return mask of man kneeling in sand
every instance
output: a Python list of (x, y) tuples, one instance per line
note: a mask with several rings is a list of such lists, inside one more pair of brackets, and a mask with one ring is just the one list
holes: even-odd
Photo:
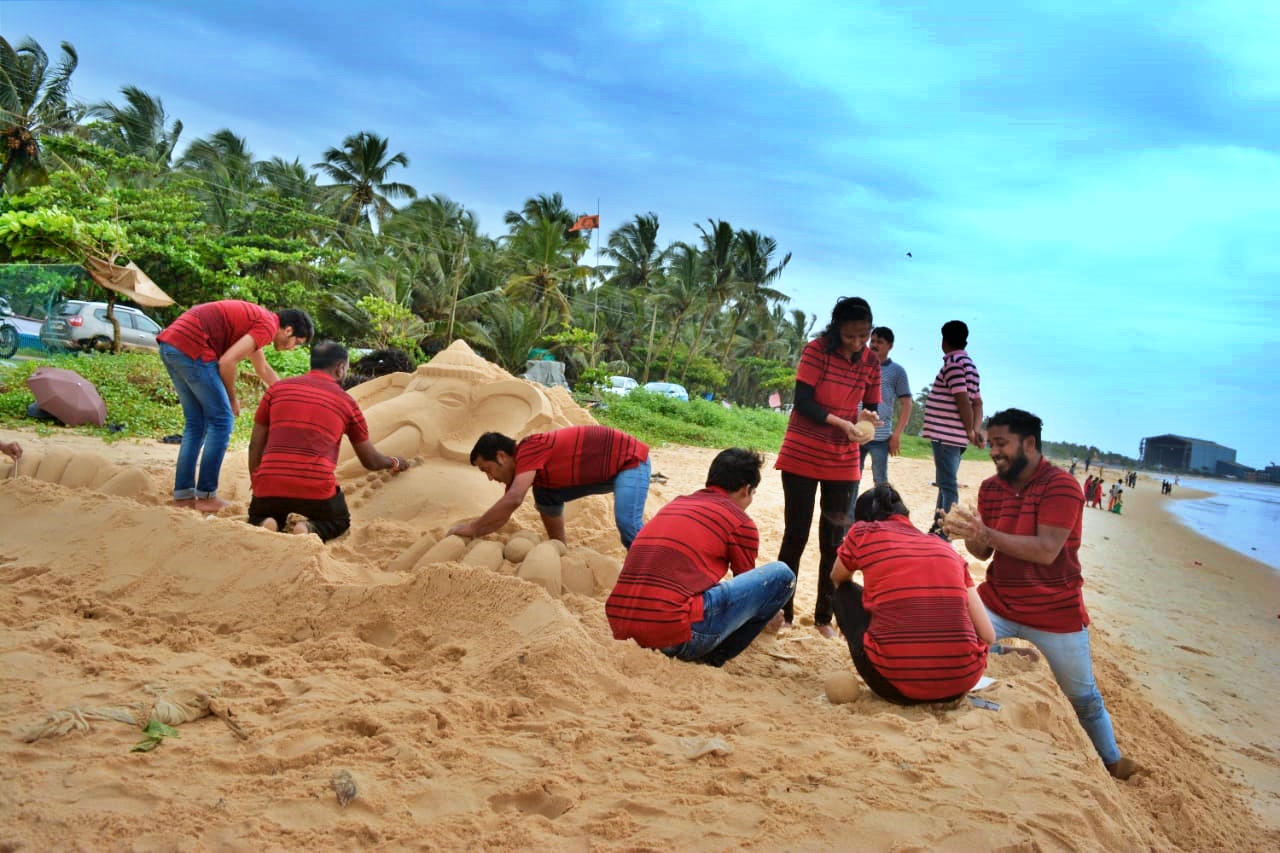
[(530, 487), (549, 539), (565, 540), (564, 503), (593, 494), (614, 493), (615, 520), (624, 547), (630, 547), (643, 523), (643, 512), (650, 481), (649, 446), (628, 434), (605, 426), (574, 426), (530, 435), (518, 441), (497, 432), (487, 432), (480, 437), (470, 454), (470, 462), (494, 481), (506, 484), (505, 494), (480, 517), (455, 525), (447, 533), (467, 537), (483, 536), (501, 528), (523, 501)]
[[(618, 580), (606, 603), (606, 614), (616, 640), (634, 639), (641, 647), (658, 649), (676, 659), (720, 666), (745, 650), (794, 591), (795, 575), (785, 563), (775, 562), (755, 568), (759, 542), (757, 527), (746, 512), (761, 478), (762, 456), (750, 450), (732, 448), (721, 452), (711, 463), (704, 490), (672, 500), (643, 527), (628, 554)], [(727, 568), (734, 577), (722, 581)]]
[(283, 530), (291, 513), (306, 518), (292, 527), (293, 533), (315, 533), (325, 542), (349, 530), (350, 517), (345, 498), (335, 478), (335, 468), (343, 434), (349, 438), (357, 457), (366, 469), (399, 472), (409, 467), (407, 459), (382, 455), (370, 441), (367, 424), (357, 403), (340, 385), (348, 367), (348, 352), (342, 345), (325, 341), (312, 347), (309, 374), (282, 380), (268, 388), (257, 410), (249, 450), (249, 465), (253, 495), (248, 511), (249, 523), (272, 530)]

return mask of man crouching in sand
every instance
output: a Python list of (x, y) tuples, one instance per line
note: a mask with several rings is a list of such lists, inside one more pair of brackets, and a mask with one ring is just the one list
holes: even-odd
[[(757, 526), (746, 513), (761, 478), (762, 456), (752, 451), (733, 447), (718, 454), (710, 466), (705, 489), (674, 499), (643, 526), (628, 553), (622, 571), (606, 603), (606, 614), (616, 640), (634, 639), (642, 647), (659, 649), (667, 656), (719, 667), (745, 650), (793, 593), (796, 576), (785, 563), (775, 562), (755, 568), (759, 542)], [(723, 581), (727, 568), (734, 576)]]

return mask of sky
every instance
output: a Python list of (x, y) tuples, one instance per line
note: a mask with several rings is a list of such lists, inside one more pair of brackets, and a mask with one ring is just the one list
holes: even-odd
[(355, 131), (376, 131), (411, 160), (397, 178), (425, 194), (442, 193), (476, 212), (484, 233), (503, 233), (502, 214), (538, 193), (560, 192), (575, 213), (601, 212), (604, 235), (638, 214), (657, 213), (660, 243), (697, 240), (696, 224), (720, 219), (770, 235), (793, 257), (777, 286), (824, 327), (839, 296), (862, 295), (897, 338), (892, 357), (905, 367), (916, 393), (931, 383), (941, 363), (940, 326), (952, 318), (966, 321), (987, 413), (1014, 406), (1042, 416), (1045, 440), (1078, 442), (1137, 457), (1141, 438), (1171, 433), (1219, 442), (1253, 468), (1280, 462), (1280, 331), (1280, 4), (1269, 0), (1152, 0), (836, 2), (436, 2), (151, 2), (2, 0), (0, 33), (12, 42), (32, 36), (52, 55), (67, 40), (80, 54), (71, 94), (84, 102), (116, 101), (127, 84), (157, 95), (185, 128), (178, 147), (226, 127), (247, 139), (254, 155), (313, 163)]

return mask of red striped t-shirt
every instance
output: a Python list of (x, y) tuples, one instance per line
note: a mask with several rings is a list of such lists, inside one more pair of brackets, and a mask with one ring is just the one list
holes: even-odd
[(1080, 631), (1090, 623), (1082, 595), (1083, 580), (1078, 553), (1081, 541), (1082, 491), (1074, 477), (1042, 458), (1030, 481), (1019, 492), (995, 475), (982, 483), (978, 498), (978, 509), (984, 523), (992, 529), (1015, 535), (1035, 536), (1039, 525), (1068, 529), (1070, 533), (1056, 559), (1049, 565), (1038, 564), (996, 551), (979, 592), (986, 606), (1001, 617), (1041, 630), (1064, 633)]
[(882, 522), (856, 522), (849, 530), (837, 556), (849, 570), (862, 570), (864, 582), (863, 603), (871, 618), (864, 640), (865, 654), (876, 669), (906, 697), (926, 701), (954, 696), (971, 689), (986, 669), (987, 646), (978, 636), (968, 613), (967, 589), (975, 585), (964, 561), (948, 542), (918, 531), (905, 516), (893, 516)]
[(258, 305), (240, 300), (222, 300), (198, 305), (186, 311), (156, 336), (157, 341), (171, 345), (192, 359), (205, 362), (216, 361), (239, 340), (251, 334), (259, 350), (272, 342), (279, 327), (279, 320), (276, 314)]
[(756, 525), (723, 488), (709, 487), (689, 495), (675, 498), (646, 523), (629, 550), (620, 575), (606, 602), (606, 613), (616, 640), (633, 639), (644, 648), (665, 648), (690, 640), (691, 626), (703, 619), (703, 592), (719, 583), (728, 569), (736, 575), (754, 569), (759, 543)]
[(337, 489), (335, 470), (342, 436), (346, 435), (354, 443), (368, 440), (369, 434), (365, 419), (358, 405), (331, 374), (314, 370), (305, 375), (281, 380), (267, 389), (255, 415), (255, 423), (268, 427), (268, 439), (259, 466), (252, 476), (252, 493), (258, 497), (285, 497), (322, 500), (333, 497)]
[(628, 433), (605, 426), (574, 426), (530, 435), (516, 443), (515, 474), (537, 471), (533, 484), (536, 488), (553, 489), (609, 482), (621, 471), (636, 467), (648, 458), (649, 447)]
[(965, 350), (955, 350), (944, 355), (943, 364), (926, 399), (922, 432), (922, 437), (952, 446), (967, 447), (969, 440), (955, 400), (955, 394), (966, 392), (971, 402), (981, 400), (979, 372)]
[[(814, 387), (815, 403), (828, 412), (851, 421), (857, 421), (859, 405), (874, 408), (881, 402), (881, 377), (879, 359), (866, 347), (852, 360), (825, 346), (825, 337), (819, 337), (805, 346), (798, 366), (796, 380)], [(860, 446), (850, 440), (844, 432), (836, 427), (815, 422), (793, 409), (775, 465), (776, 469), (818, 480), (843, 481), (860, 481)]]

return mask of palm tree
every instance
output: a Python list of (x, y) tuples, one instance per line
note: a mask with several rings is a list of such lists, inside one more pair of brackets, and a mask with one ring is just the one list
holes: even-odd
[(616, 263), (612, 266), (601, 266), (600, 270), (612, 284), (625, 288), (649, 288), (656, 277), (660, 275), (669, 249), (658, 249), (657, 242), (659, 224), (657, 215), (651, 212), (645, 215), (636, 215), (633, 221), (625, 223), (610, 234), (604, 255)]
[(506, 369), (515, 375), (524, 371), (530, 351), (542, 342), (549, 328), (540, 316), (540, 312), (517, 302), (497, 300), (491, 303), (482, 319), (469, 321), (463, 327), (463, 337), (477, 348), (490, 354)]
[(166, 126), (168, 118), (160, 99), (150, 95), (136, 86), (128, 85), (120, 89), (125, 101), (125, 106), (117, 106), (109, 101), (89, 106), (86, 116), (103, 120), (91, 133), (94, 141), (121, 154), (133, 155), (167, 169), (183, 128), (182, 122), (176, 119)]
[(767, 317), (774, 304), (789, 302), (789, 296), (768, 286), (780, 276), (792, 256), (789, 252), (779, 263), (773, 266), (773, 256), (778, 247), (775, 240), (754, 230), (743, 230), (736, 233), (733, 260), (734, 273), (732, 278), (736, 285), (735, 308), (731, 313), (731, 322), (722, 359), (727, 363), (739, 323), (745, 314), (757, 319)]
[(15, 49), (5, 37), (0, 36), (0, 136), (3, 140), (3, 162), (0, 166), (0, 192), (11, 173), (37, 178), (43, 174), (38, 137), (42, 134), (62, 132), (75, 123), (68, 103), (71, 76), (78, 63), (78, 54), (69, 42), (61, 42), (62, 57), (57, 66), (50, 70), (48, 55), (34, 39), (25, 38)]
[(519, 227), (504, 240), (511, 271), (505, 290), (508, 296), (523, 300), (536, 307), (545, 324), (554, 316), (564, 323), (572, 318), (570, 302), (577, 288), (590, 274), (590, 268), (577, 264), (573, 252), (573, 240), (566, 240), (561, 223), (550, 219), (539, 219)]
[(696, 334), (681, 374), (680, 384), (685, 384), (689, 367), (700, 350), (702, 338), (710, 321), (721, 312), (732, 296), (734, 288), (734, 273), (733, 254), (735, 249), (737, 234), (729, 223), (723, 220), (715, 221), (708, 219), (710, 230), (704, 229), (701, 224), (697, 225), (702, 240), (700, 268), (702, 272), (700, 282), (704, 299), (704, 309)]
[(576, 218), (564, 205), (562, 193), (556, 192), (551, 194), (540, 194), (525, 201), (521, 211), (508, 210), (504, 215), (504, 223), (510, 228), (512, 233), (521, 227), (531, 225), (541, 221), (559, 222), (566, 233), (566, 238), (572, 236), (568, 230), (574, 223)]
[(322, 162), (313, 164), (345, 191), (345, 197), (340, 205), (340, 218), (352, 226), (367, 221), (375, 232), (379, 222), (390, 216), (396, 210), (388, 199), (396, 198), (416, 199), (417, 190), (410, 185), (386, 180), (389, 173), (394, 166), (408, 167), (409, 159), (402, 151), (388, 157), (388, 140), (370, 131), (363, 131), (345, 138), (341, 148), (330, 148), (324, 152)]
[(190, 172), (200, 184), (195, 194), (205, 205), (205, 220), (228, 233), (237, 233), (246, 220), (244, 214), (253, 208), (253, 197), (260, 184), (257, 166), (244, 138), (236, 135), (228, 129), (221, 129), (211, 136), (193, 141), (176, 164), (179, 169)]
[[(685, 243), (676, 243), (667, 249), (670, 259), (662, 290), (653, 294), (654, 310), (660, 306), (665, 310), (665, 321), (666, 336), (664, 344), (657, 349), (666, 351), (665, 361), (669, 370), (675, 359), (675, 349), (684, 326), (684, 320), (698, 310), (704, 297), (702, 258), (698, 249)], [(642, 382), (648, 382), (648, 362)]]

